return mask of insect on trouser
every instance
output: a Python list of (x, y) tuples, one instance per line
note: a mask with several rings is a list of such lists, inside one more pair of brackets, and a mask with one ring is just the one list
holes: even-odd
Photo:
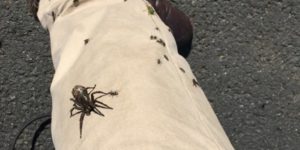
[[(173, 36), (168, 27), (164, 24), (155, 11), (147, 1), (141, 0), (41, 0), (39, 6), (38, 17), (44, 28), (49, 30), (51, 41), (51, 50), (53, 62), (56, 72), (51, 86), (52, 104), (52, 122), (51, 126), (54, 145), (57, 150), (96, 150), (100, 149), (107, 150), (168, 150), (184, 150), (232, 150), (233, 148), (210, 105), (185, 59), (178, 54), (176, 43)], [(113, 109), (99, 109), (98, 114), (92, 111), (82, 119), (81, 113), (70, 117), (70, 110), (75, 107), (74, 112), (86, 107), (84, 111), (93, 109), (97, 103), (94, 98)], [(75, 85), (81, 85), (83, 89), (71, 92)], [(100, 91), (115, 93), (101, 97)], [(80, 138), (80, 120), (83, 120), (82, 133)], [(91, 95), (94, 91), (97, 91), (92, 99)], [(89, 87), (86, 92), (84, 87)], [(101, 111), (103, 116), (99, 115)]]

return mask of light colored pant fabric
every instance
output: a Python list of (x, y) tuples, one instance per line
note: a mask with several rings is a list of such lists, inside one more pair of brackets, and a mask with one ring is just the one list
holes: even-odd
[[(51, 49), (54, 67), (56, 71), (51, 87), (53, 105), (51, 126), (54, 145), (57, 150), (165, 150), (232, 150), (233, 148), (201, 88), (193, 82), (194, 76), (187, 61), (178, 54), (175, 41), (168, 28), (155, 13), (151, 15), (148, 10), (146, 0), (79, 0), (79, 5), (75, 7), (72, 0), (40, 0), (38, 16), (42, 25), (49, 30), (51, 41)], [(79, 131), (79, 114), (70, 118), (70, 111), (74, 103), (69, 99), (73, 97), (71, 91), (75, 85), (93, 86), (96, 84), (95, 91), (103, 91), (107, 92), (116, 90), (119, 94), (113, 97), (108, 96), (98, 99), (114, 109), (99, 109), (105, 116), (104, 118), (94, 113), (84, 118), (81, 139)], [(165, 46), (150, 37), (152, 35), (165, 42)]]

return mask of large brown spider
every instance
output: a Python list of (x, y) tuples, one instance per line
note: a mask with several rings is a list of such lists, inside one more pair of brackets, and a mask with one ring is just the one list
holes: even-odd
[[(103, 108), (106, 109), (114, 109), (107, 105), (97, 100), (98, 99), (104, 96), (109, 95), (114, 96), (119, 94), (115, 91), (111, 91), (107, 93), (100, 91), (92, 91), (95, 89), (96, 85), (93, 87), (85, 87), (80, 85), (76, 85), (73, 89), (72, 92), (73, 98), (69, 99), (74, 102), (73, 107), (70, 111), (70, 117), (74, 116), (80, 113), (81, 113), (80, 118), (80, 139), (82, 136), (82, 132), (83, 120), (86, 114), (88, 117), (92, 111), (93, 112), (101, 116), (104, 116), (104, 114), (100, 112), (97, 107)], [(94, 94), (101, 94), (101, 95), (95, 98)], [(74, 109), (79, 110), (79, 111), (73, 114)], [(88, 93), (88, 89), (91, 89), (90, 93), (89, 91)]]

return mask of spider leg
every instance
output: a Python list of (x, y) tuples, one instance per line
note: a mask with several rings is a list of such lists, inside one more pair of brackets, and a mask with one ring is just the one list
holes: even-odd
[(92, 111), (99, 115), (103, 116), (104, 118), (104, 114), (102, 113), (95, 107)]
[[(113, 109), (111, 107), (99, 101), (96, 101), (95, 99), (95, 104), (97, 107), (97, 103), (98, 104), (100, 104), (100, 105), (98, 105), (98, 107), (104, 108), (105, 107), (107, 109)], [(100, 106), (101, 104), (102, 105), (102, 107)]]
[(108, 94), (104, 94), (104, 95), (99, 96), (94, 99), (95, 101), (100, 98), (107, 95)]
[(75, 103), (74, 102), (73, 106), (80, 109), (81, 108), (80, 105), (79, 105)]
[(70, 111), (70, 119), (72, 116), (73, 112), (75, 109), (75, 107), (73, 107)]
[(73, 115), (71, 111), (71, 113), (70, 118), (80, 113), (82, 113), (82, 109), (81, 111), (79, 111), (74, 114)]
[(75, 99), (74, 98), (70, 98), (71, 101), (75, 102)]
[[(75, 106), (81, 107), (83, 107), (83, 105), (81, 101), (78, 101), (78, 99), (75, 99), (71, 98), (71, 101), (75, 102), (73, 103), (77, 105)], [(72, 105), (74, 106), (76, 105)]]
[(83, 110), (83, 109), (85, 105), (84, 105), (79, 102), (74, 103), (73, 105), (76, 109)]
[(96, 91), (91, 94), (94, 94), (100, 93), (103, 94), (107, 94), (105, 92), (101, 91)]
[(77, 101), (75, 101), (77, 100), (73, 98), (69, 99), (74, 102), (73, 106), (75, 106), (76, 103), (76, 106), (80, 107), (81, 106), (82, 106), (81, 102)]
[(111, 91), (107, 93), (103, 92), (104, 94), (95, 98), (94, 100), (96, 100), (104, 96), (109, 95), (114, 96), (118, 95), (118, 92), (114, 91)]
[(82, 136), (82, 130), (83, 122), (85, 114), (86, 113), (82, 113), (80, 117), (80, 139)]
[(95, 89), (96, 85), (95, 83), (94, 87), (86, 87), (86, 89), (93, 89), (87, 94), (93, 93), (91, 92)]
[(82, 111), (83, 111), (83, 108), (79, 106), (75, 103), (72, 105), (74, 106), (70, 111), (71, 116), (70, 117), (74, 116), (72, 114), (72, 112), (76, 109)]
[(108, 106), (109, 107), (107, 107), (96, 104), (95, 105), (95, 106), (106, 109), (114, 109)]
[[(91, 100), (92, 102), (96, 101), (96, 99), (100, 98), (104, 96), (105, 96), (106, 93), (101, 91), (96, 91), (92, 93), (91, 96)], [(98, 97), (95, 99), (94, 94), (99, 94), (97, 93), (105, 94)]]

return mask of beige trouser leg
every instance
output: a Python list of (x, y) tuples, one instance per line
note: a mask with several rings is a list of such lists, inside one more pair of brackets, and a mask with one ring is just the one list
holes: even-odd
[[(51, 91), (53, 103), (52, 118), (52, 134), (55, 147), (58, 150), (159, 150), (232, 150), (233, 148), (210, 105), (185, 59), (178, 54), (175, 41), (167, 26), (163, 23), (147, 2), (143, 0), (74, 0), (41, 0), (39, 6), (38, 17), (42, 25), (49, 30), (51, 41), (51, 49), (54, 67), (56, 71), (51, 87)], [(81, 113), (92, 109), (93, 104), (91, 94), (78, 89), (71, 93), (75, 85), (90, 87), (96, 86), (93, 92), (98, 91), (108, 92), (117, 90), (118, 94), (114, 96), (106, 95), (97, 100), (114, 109), (96, 108), (105, 116), (102, 116), (91, 110), (90, 115)], [(79, 113), (70, 118), (70, 112), (72, 108)], [(82, 120), (82, 137), (80, 137), (80, 120)], [(100, 93), (93, 95), (100, 97)]]

